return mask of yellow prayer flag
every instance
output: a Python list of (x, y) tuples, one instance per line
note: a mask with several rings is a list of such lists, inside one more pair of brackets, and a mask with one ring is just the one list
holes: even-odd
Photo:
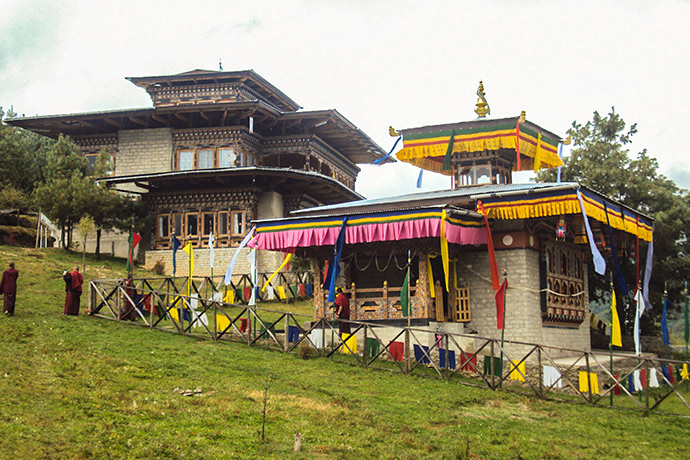
[[(261, 290), (261, 292), (265, 291), (271, 282), (277, 275), (287, 264), (290, 260), (292, 256), (292, 253), (288, 253), (285, 258), (281, 265), (278, 268), (267, 280), (264, 284)], [(284, 290), (283, 293), (284, 295)]]
[(435, 298), (436, 296), (435, 292), (435, 288), (432, 269), (431, 262), (431, 255), (427, 256), (427, 264), (429, 285), (431, 298)]
[(279, 299), (281, 300), (285, 300), (287, 298), (285, 290), (283, 286), (282, 285), (278, 285), (275, 289), (277, 291)]
[(357, 338), (355, 334), (351, 335), (348, 333), (344, 333), (340, 336), (344, 342), (344, 344), (341, 349), (343, 354), (357, 354)]
[(687, 364), (683, 364), (681, 372), (681, 379), (684, 380), (690, 380), (690, 375)]
[(599, 394), (598, 375), (592, 372), (589, 373), (585, 371), (579, 371), (579, 391), (583, 393), (588, 393), (590, 390), (589, 385), (591, 385), (591, 394)]
[(228, 303), (232, 304), (235, 303), (235, 290), (231, 288), (226, 290), (225, 295), (223, 301), (224, 303)]
[(169, 312), (171, 318), (174, 323), (179, 323), (179, 317), (178, 310), (177, 308), (173, 308), (168, 311), (168, 314)]
[(612, 288), (612, 297), (611, 312), (612, 316), (611, 333), (611, 343), (615, 346), (622, 347), (621, 331), (620, 327), (620, 323), (617, 311), (617, 307), (615, 290)]
[(526, 366), (524, 361), (520, 363), (511, 360), (510, 365), (510, 370), (509, 379), (518, 381), (525, 382), (523, 375), (526, 375)]
[(190, 241), (183, 247), (183, 251), (189, 255), (189, 275), (190, 279), (193, 275), (194, 269), (194, 264), (193, 249), (191, 241)]
[(216, 317), (216, 332), (221, 332), (223, 331), (230, 326), (230, 321), (227, 317), (227, 316), (221, 314), (217, 314)]
[(446, 291), (449, 292), (449, 266), (448, 243), (445, 233), (445, 225), (447, 217), (447, 211), (444, 209), (442, 212), (442, 216), (440, 234), (440, 241), (442, 262), (445, 280)]

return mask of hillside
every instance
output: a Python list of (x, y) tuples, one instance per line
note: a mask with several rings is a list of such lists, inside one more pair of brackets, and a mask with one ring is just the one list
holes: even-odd
[[(0, 262), (15, 261), (20, 274), (16, 317), (0, 319), (0, 458), (78, 458), (260, 458), (361, 459), (365, 458), (610, 459), (686, 459), (690, 420), (542, 401), (522, 396), (467, 387), (454, 383), (357, 368), (323, 358), (309, 360), (232, 343), (215, 343), (84, 316), (62, 317), (63, 294), (62, 270), (81, 261), (81, 255), (55, 250), (37, 250), (0, 246)], [(107, 258), (100, 262), (87, 258), (86, 277), (119, 277), (125, 272), (123, 260)], [(264, 381), (269, 376), (276, 378), (269, 392), (265, 443), (259, 439)], [(302, 437), (302, 453), (293, 453), (293, 437), (298, 431)], [(201, 389), (197, 396), (183, 396), (179, 390)]]

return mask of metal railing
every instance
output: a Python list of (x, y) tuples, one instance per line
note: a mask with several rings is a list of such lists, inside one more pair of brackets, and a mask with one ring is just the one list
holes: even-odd
[[(435, 331), (419, 327), (394, 327), (365, 321), (339, 321), (219, 301), (214, 285), (206, 280), (190, 285), (189, 295), (169, 279), (158, 279), (159, 284), (152, 284), (150, 279), (138, 279), (132, 287), (123, 280), (95, 280), (90, 282), (89, 306), (94, 316), (206, 339), (240, 342), (288, 353), (305, 348), (310, 352), (360, 366), (456, 381), (468, 385), (526, 393), (545, 399), (582, 402), (588, 404), (686, 416), (690, 416), (688, 362), (647, 356), (639, 357), (622, 353), (607, 354), (462, 334)], [(340, 324), (348, 323), (352, 333), (340, 335)]]

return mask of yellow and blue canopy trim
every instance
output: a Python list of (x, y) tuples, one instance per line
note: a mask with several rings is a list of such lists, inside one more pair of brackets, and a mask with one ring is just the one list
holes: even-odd
[[(577, 195), (577, 188), (543, 192), (535, 192), (527, 196), (523, 195), (516, 195), (500, 197), (482, 197), (482, 202), (488, 217), (507, 220), (537, 218), (570, 214), (581, 214), (581, 208)], [(650, 219), (626, 208), (603, 198), (595, 193), (584, 188), (580, 189), (587, 216), (604, 224), (610, 223), (612, 228), (632, 234), (647, 242), (652, 241), (652, 223)]]
[[(443, 168), (443, 162), (452, 138), (452, 150), (451, 155), (456, 153), (513, 150), (516, 155), (518, 143), (517, 117), (505, 119), (493, 120), (483, 120), (447, 125), (440, 125), (403, 130), (404, 147), (396, 154), (399, 160), (427, 170), (452, 176), (452, 171)], [(538, 169), (552, 168), (564, 165), (558, 155), (559, 137), (530, 122), (524, 122), (519, 125), (519, 148), (521, 157), (520, 170), (532, 170), (536, 159)]]

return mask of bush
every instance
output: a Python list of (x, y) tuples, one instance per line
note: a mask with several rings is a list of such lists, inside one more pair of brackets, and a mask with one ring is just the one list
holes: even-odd
[(165, 264), (162, 259), (160, 259), (153, 265), (152, 270), (155, 274), (160, 275), (164, 275), (165, 271)]
[(303, 344), (299, 346), (298, 351), (298, 356), (302, 359), (307, 360), (309, 359), (317, 356), (317, 351), (312, 347), (308, 344)]

